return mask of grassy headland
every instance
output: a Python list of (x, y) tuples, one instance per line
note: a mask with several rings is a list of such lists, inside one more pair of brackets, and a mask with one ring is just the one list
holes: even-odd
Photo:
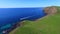
[(56, 7), (58, 11), (57, 12), (56, 14), (48, 16), (40, 20), (34, 21), (28, 21), (28, 20), (24, 22), (24, 26), (20, 27), (18, 27), (16, 31), (13, 31), (9, 34), (60, 34), (60, 7)]

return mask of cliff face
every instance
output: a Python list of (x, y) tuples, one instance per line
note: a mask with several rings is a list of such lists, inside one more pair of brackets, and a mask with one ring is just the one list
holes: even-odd
[(49, 14), (53, 14), (57, 13), (57, 8), (55, 7), (48, 7), (44, 8), (45, 13)]

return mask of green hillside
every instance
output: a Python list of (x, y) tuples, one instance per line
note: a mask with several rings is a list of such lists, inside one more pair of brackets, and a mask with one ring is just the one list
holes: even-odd
[(60, 34), (60, 13), (59, 15), (60, 11), (59, 8), (60, 10), (59, 6), (58, 8), (57, 6), (58, 10), (57, 14), (44, 17), (45, 18), (35, 21), (28, 21), (28, 20), (24, 22), (24, 26), (20, 27), (19, 27), (15, 30), (9, 33), (12, 34)]

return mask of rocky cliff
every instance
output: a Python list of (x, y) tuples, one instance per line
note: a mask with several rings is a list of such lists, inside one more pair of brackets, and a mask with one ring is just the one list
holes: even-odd
[(53, 6), (51, 7), (45, 7), (44, 9), (45, 13), (49, 14), (53, 14), (57, 13), (57, 8)]

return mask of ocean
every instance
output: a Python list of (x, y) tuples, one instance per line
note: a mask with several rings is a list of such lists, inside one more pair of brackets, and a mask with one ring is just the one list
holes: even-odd
[[(5, 28), (5, 30), (7, 26), (4, 26), (10, 24), (13, 25), (11, 24), (15, 23), (25, 20), (33, 20), (31, 21), (44, 17), (46, 14), (43, 9), (44, 8), (0, 8), (0, 28), (1, 30)], [(11, 25), (9, 25), (9, 26), (10, 26)]]

